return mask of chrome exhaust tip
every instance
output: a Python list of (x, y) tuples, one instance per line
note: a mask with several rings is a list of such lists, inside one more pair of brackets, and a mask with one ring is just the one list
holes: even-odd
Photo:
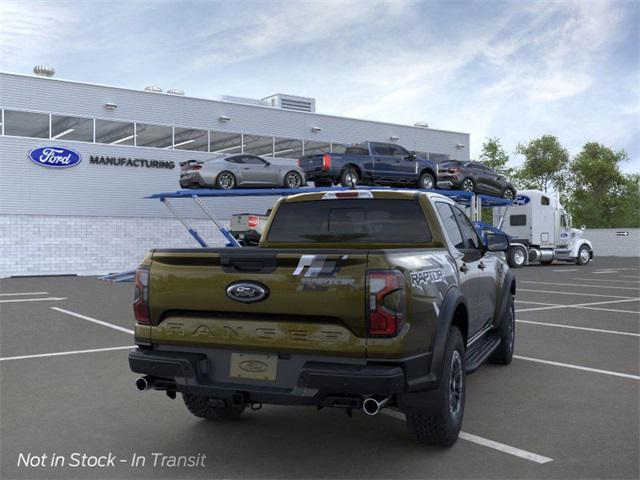
[(364, 400), (362, 408), (365, 414), (372, 416), (376, 415), (385, 407), (391, 397), (389, 396), (381, 399), (377, 399), (374, 397), (370, 397)]
[(146, 377), (141, 377), (136, 380), (135, 383), (137, 389), (142, 392), (150, 389), (152, 385), (148, 376), (144, 376)]

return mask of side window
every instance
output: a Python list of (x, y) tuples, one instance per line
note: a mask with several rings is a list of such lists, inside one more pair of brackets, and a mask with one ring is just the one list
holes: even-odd
[(510, 218), (510, 226), (525, 226), (526, 224), (526, 215), (522, 214), (519, 214), (515, 215), (511, 215)]
[(240, 164), (245, 163), (243, 160), (244, 157), (240, 156), (233, 156), (235, 157), (230, 157), (225, 160), (230, 163), (235, 163)]
[(480, 249), (480, 241), (477, 233), (475, 229), (469, 220), (463, 212), (459, 209), (455, 207), (451, 207), (454, 213), (460, 227), (462, 233), (464, 245), (463, 249)]
[(245, 156), (242, 163), (248, 164), (259, 165), (263, 165), (267, 163), (262, 159), (258, 157), (254, 156)]
[(404, 158), (408, 156), (409, 152), (402, 147), (400, 146), (390, 146), (391, 154), (392, 155), (398, 157)]
[(566, 228), (567, 227), (567, 223), (566, 218), (564, 214), (562, 214), (561, 217), (561, 226)]
[(541, 199), (541, 205), (545, 206), (550, 205), (550, 199), (548, 197), (544, 196), (542, 196)]
[(436, 202), (436, 207), (442, 219), (444, 231), (445, 230), (449, 238), (456, 248), (460, 249), (464, 248), (463, 238), (453, 212), (449, 204), (440, 202)]

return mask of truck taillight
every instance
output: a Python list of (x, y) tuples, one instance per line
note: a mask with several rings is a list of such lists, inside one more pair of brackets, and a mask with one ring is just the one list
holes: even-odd
[(136, 270), (135, 277), (135, 289), (133, 306), (134, 314), (137, 323), (148, 325), (150, 324), (149, 309), (149, 267), (141, 267)]
[(367, 309), (368, 325), (367, 329), (370, 336), (395, 336), (401, 331), (404, 325), (406, 315), (405, 284), (403, 273), (395, 270), (376, 270), (367, 272)]
[(191, 166), (191, 170), (199, 170), (203, 167), (200, 165), (196, 165), (192, 167)]
[(456, 173), (461, 170), (460, 169), (460, 168), (455, 167), (453, 168), (449, 168), (448, 171), (450, 173)]
[(324, 170), (329, 170), (331, 167), (331, 162), (332, 158), (330, 154), (324, 154), (322, 158), (322, 163), (323, 161), (322, 168)]

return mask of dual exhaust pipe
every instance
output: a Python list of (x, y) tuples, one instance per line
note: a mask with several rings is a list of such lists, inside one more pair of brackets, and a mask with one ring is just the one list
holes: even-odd
[(136, 388), (140, 391), (142, 392), (148, 390), (152, 388), (155, 382), (152, 377), (148, 376), (138, 378), (135, 382)]

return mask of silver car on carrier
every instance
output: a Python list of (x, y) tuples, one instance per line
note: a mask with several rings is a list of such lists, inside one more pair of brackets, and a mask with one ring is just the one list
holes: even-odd
[(256, 155), (246, 154), (234, 154), (230, 155), (221, 155), (214, 158), (202, 161), (192, 160), (180, 163), (181, 170), (180, 183), (180, 188), (211, 188), (230, 189), (238, 187), (274, 187), (297, 188), (306, 185), (305, 173), (298, 166), (296, 160), (281, 158), (264, 158)]

